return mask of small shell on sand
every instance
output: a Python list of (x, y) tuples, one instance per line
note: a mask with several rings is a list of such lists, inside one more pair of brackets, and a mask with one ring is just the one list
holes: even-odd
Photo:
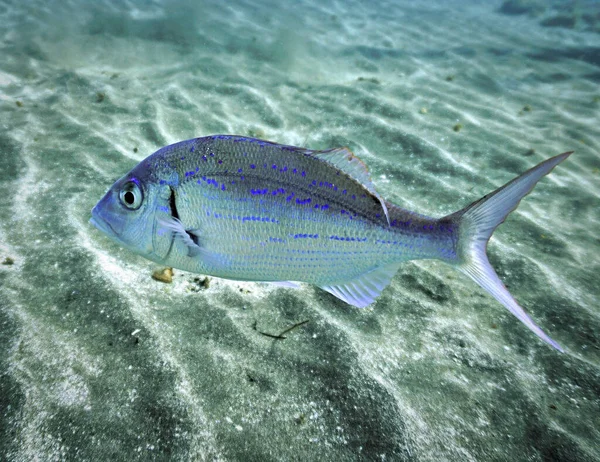
[(161, 282), (166, 283), (171, 283), (174, 273), (173, 268), (168, 267), (163, 269), (159, 269), (153, 272), (152, 277), (154, 279)]

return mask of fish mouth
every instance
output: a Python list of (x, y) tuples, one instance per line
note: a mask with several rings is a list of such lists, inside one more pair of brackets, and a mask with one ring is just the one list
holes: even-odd
[(107, 235), (112, 238), (116, 238), (117, 234), (112, 227), (109, 222), (102, 218), (95, 208), (92, 211), (92, 215), (89, 221), (95, 227)]

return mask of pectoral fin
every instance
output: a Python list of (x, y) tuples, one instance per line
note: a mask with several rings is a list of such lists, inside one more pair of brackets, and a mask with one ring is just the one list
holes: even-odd
[(199, 258), (208, 265), (217, 268), (222, 266), (224, 262), (222, 257), (214, 253), (207, 250), (202, 244), (200, 230), (186, 230), (183, 224), (179, 219), (171, 216), (159, 220), (159, 223), (162, 228), (173, 233), (175, 239), (177, 239), (185, 245), (188, 251), (187, 256), (191, 258)]

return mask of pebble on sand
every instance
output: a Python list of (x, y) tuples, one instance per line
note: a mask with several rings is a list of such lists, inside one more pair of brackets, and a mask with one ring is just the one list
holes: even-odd
[(152, 277), (154, 279), (161, 282), (166, 283), (171, 283), (174, 273), (173, 268), (168, 267), (163, 269), (159, 269), (153, 272)]

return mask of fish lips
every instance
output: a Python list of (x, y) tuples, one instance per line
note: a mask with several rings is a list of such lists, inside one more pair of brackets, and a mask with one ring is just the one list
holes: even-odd
[(98, 229), (107, 235), (112, 238), (117, 238), (117, 234), (112, 227), (109, 222), (108, 222), (101, 216), (96, 207), (92, 211), (92, 216), (89, 221), (93, 225)]
[(119, 228), (123, 228), (123, 220), (117, 214), (112, 211), (114, 207), (114, 199), (110, 193), (104, 196), (92, 210), (91, 212), (92, 216), (89, 221), (93, 225), (113, 240), (120, 240), (119, 235), (120, 235)]

